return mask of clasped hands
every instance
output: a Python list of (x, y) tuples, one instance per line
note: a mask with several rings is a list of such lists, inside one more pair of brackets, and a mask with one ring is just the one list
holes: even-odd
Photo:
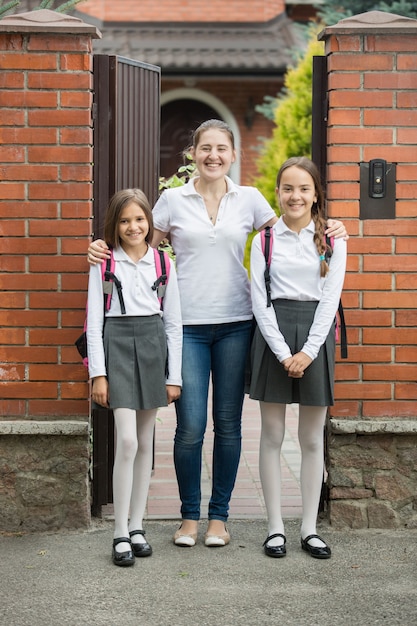
[(302, 378), (307, 367), (311, 364), (312, 360), (308, 355), (302, 352), (299, 352), (281, 362), (287, 372), (289, 377), (298, 378)]

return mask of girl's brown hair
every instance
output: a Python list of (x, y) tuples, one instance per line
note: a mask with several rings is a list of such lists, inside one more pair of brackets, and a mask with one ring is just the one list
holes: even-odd
[(283, 172), (287, 169), (294, 166), (304, 170), (312, 177), (314, 183), (317, 200), (311, 207), (312, 218), (314, 222), (315, 226), (314, 242), (316, 246), (320, 259), (320, 276), (325, 277), (329, 271), (329, 267), (325, 257), (327, 252), (331, 257), (331, 248), (326, 242), (325, 232), (326, 228), (326, 221), (324, 215), (324, 195), (320, 178), (320, 173), (313, 161), (306, 157), (292, 157), (283, 163), (277, 175), (276, 187), (279, 188), (280, 183)]
[(105, 215), (104, 226), (104, 238), (108, 246), (117, 247), (121, 244), (118, 232), (119, 226), (120, 216), (124, 208), (133, 202), (137, 204), (143, 211), (147, 220), (149, 229), (144, 241), (148, 243), (152, 242), (154, 228), (153, 223), (153, 219), (151, 207), (147, 198), (142, 190), (136, 188), (132, 189), (126, 189), (116, 192), (111, 198)]

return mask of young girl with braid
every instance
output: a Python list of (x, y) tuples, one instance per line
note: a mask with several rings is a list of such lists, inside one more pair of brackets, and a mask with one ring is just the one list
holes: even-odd
[(278, 173), (276, 191), (282, 214), (271, 233), (273, 238), (270, 272), (272, 306), (267, 306), (265, 282), (265, 259), (259, 234), (254, 238), (251, 253), (251, 288), (253, 309), (257, 324), (251, 351), (252, 373), (249, 397), (259, 400), (262, 420), (259, 463), (261, 480), (268, 516), (268, 536), (263, 545), (265, 554), (272, 557), (283, 557), (286, 553), (286, 542), (280, 504), (281, 488), (280, 452), (285, 432), (285, 413), (287, 404), (299, 403), (299, 424), (298, 433), (302, 457), (300, 478), (303, 510), (301, 529), (301, 548), (315, 558), (330, 558), (331, 549), (315, 532), (324, 469), (323, 432), (327, 408), (333, 401), (335, 347), (335, 317), (344, 281), (346, 261), (346, 240), (339, 238), (334, 240), (334, 248), (329, 265), (326, 260), (325, 220), (323, 213), (323, 192), (321, 188), (319, 172), (313, 162), (303, 156), (286, 160)]

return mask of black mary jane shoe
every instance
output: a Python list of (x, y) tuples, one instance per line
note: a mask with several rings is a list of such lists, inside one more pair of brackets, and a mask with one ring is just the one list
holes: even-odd
[[(331, 557), (331, 549), (322, 538), (315, 534), (313, 534), (306, 537), (305, 539), (301, 538), (301, 545), (302, 549), (310, 554), (314, 558), (323, 559), (327, 559)], [(313, 546), (308, 543), (312, 539), (318, 539), (326, 545), (319, 547)]]
[[(146, 557), (152, 555), (152, 548), (149, 543), (145, 542), (141, 543), (132, 542), (132, 547), (135, 557)], [(145, 536), (145, 530), (135, 530), (129, 532), (130, 538), (136, 535), (140, 535)]]
[[(275, 558), (278, 558), (286, 556), (286, 536), (280, 533), (276, 533), (267, 537), (267, 538), (263, 544), (264, 551), (267, 556)], [(269, 546), (267, 545), (269, 541), (278, 537), (283, 538), (284, 542), (282, 545), (274, 546)]]
[(121, 543), (125, 542), (131, 545), (130, 538), (125, 537), (121, 537), (113, 540), (112, 556), (112, 560), (115, 565), (120, 566), (132, 566), (135, 562), (135, 556), (132, 549), (126, 551), (120, 552), (116, 551), (116, 546)]

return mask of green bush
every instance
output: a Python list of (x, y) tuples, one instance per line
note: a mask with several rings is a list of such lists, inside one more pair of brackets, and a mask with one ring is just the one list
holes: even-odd
[[(54, 7), (55, 0), (40, 0), (39, 6), (34, 9), (45, 9), (54, 10), (58, 12), (65, 13), (75, 8), (76, 5), (84, 0), (69, 0), (61, 4), (57, 7)], [(1, 0), (0, 1), (0, 19), (6, 15), (6, 13), (15, 13), (17, 8), (20, 4), (20, 0), (11, 0), (5, 3)]]
[(277, 105), (275, 111), (275, 126), (271, 138), (265, 141), (261, 155), (257, 162), (258, 173), (253, 184), (258, 188), (279, 215), (279, 209), (276, 202), (275, 190), (276, 176), (279, 168), (286, 159), (292, 156), (311, 156), (312, 81), (312, 62), (313, 56), (324, 55), (324, 44), (317, 41), (318, 28), (315, 27), (306, 51), (295, 67), (288, 70), (285, 78), (283, 92), (276, 98)]
[[(288, 68), (284, 81), (284, 87), (282, 91), (276, 98), (266, 97), (264, 105), (257, 108), (267, 117), (271, 117), (271, 108), (275, 105), (273, 117), (275, 125), (271, 138), (265, 141), (257, 165), (258, 173), (253, 183), (265, 197), (277, 214), (280, 214), (276, 199), (275, 189), (277, 172), (284, 161), (291, 156), (311, 156), (312, 85), (312, 74), (313, 56), (320, 56), (324, 54), (324, 44), (317, 41), (317, 34), (322, 28), (315, 24), (307, 30), (308, 44), (303, 56), (298, 55), (298, 61), (293, 68)], [(250, 248), (255, 232), (248, 239), (245, 252), (244, 265), (250, 271)]]

